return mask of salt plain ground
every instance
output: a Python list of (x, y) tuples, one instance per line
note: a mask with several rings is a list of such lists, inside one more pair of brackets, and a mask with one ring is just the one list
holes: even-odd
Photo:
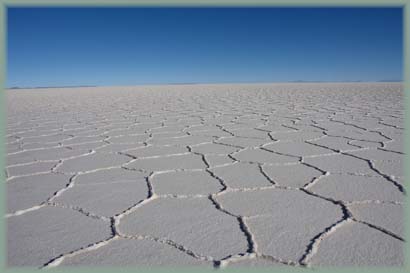
[(400, 83), (285, 83), (279, 84), (174, 85), (162, 86), (69, 88), (16, 90), (6, 91), (7, 115), (6, 141), (7, 239), (7, 262), (9, 266), (28, 266), (43, 267), (82, 265), (204, 266), (209, 267), (268, 266), (400, 266), (404, 263), (403, 206), (405, 191), (403, 172), (404, 94)]

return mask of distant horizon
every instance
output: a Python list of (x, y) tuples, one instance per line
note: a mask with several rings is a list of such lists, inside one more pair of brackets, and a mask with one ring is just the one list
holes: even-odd
[(310, 82), (403, 82), (403, 8), (284, 8), (275, 7), (263, 8), (82, 8), (14, 8), (7, 8), (7, 89), (97, 86), (127, 86), (150, 85), (239, 83)]
[(20, 87), (18, 86), (6, 87), (6, 89), (41, 89), (64, 88), (97, 87), (122, 86), (143, 86), (166, 85), (202, 85), (211, 84), (209, 85), (216, 84), (253, 84), (288, 83), (401, 83), (405, 81), (401, 80), (391, 80), (369, 81), (309, 81), (298, 80), (294, 81), (280, 81), (260, 82), (262, 81), (254, 82), (249, 81), (239, 82), (241, 81), (235, 82), (197, 82), (175, 83), (145, 83), (126, 85), (77, 85), (55, 86), (24, 86)]

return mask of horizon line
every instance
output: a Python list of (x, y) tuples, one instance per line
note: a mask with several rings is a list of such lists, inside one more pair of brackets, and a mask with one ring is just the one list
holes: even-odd
[(89, 87), (94, 87), (115, 86), (136, 86), (159, 85), (182, 85), (217, 84), (245, 84), (249, 83), (253, 84), (264, 83), (380, 83), (387, 82), (385, 83), (392, 82), (404, 82), (404, 80), (388, 80), (366, 81), (359, 80), (341, 81), (323, 81), (296, 80), (292, 81), (255, 81), (221, 82), (187, 82), (165, 83), (147, 83), (127, 85), (73, 85), (51, 86), (26, 86), (28, 87), (12, 86), (13, 87), (6, 86), (5, 89), (35, 89), (58, 88), (66, 88)]

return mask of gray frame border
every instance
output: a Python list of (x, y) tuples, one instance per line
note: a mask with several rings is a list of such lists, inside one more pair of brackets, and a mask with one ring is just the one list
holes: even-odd
[[(44, 0), (0, 0), (0, 88), (2, 92), (0, 92), (0, 134), (3, 140), (0, 144), (0, 153), (5, 154), (4, 138), (6, 123), (5, 86), (6, 77), (7, 37), (7, 8), (12, 7), (116, 7), (132, 6), (137, 7), (212, 7), (278, 7), (282, 6), (291, 7), (403, 7), (403, 79), (405, 106), (405, 155), (404, 167), (406, 188), (409, 183), (410, 169), (405, 167), (410, 165), (409, 155), (410, 151), (410, 119), (409, 115), (410, 95), (410, 8), (410, 0), (289, 0), (206, 0), (117, 0)], [(130, 272), (189, 272), (193, 271), (202, 272), (210, 272), (214, 269), (184, 268), (168, 268), (104, 267), (78, 267), (76, 268), (57, 268), (48, 270), (62, 271), (67, 270), (78, 272), (109, 272), (113, 271)], [(326, 268), (314, 269), (317, 273), (330, 271), (337, 272), (383, 272), (387, 271), (394, 272), (410, 272), (409, 262), (410, 246), (407, 239), (405, 245), (405, 263), (404, 267), (381, 268), (371, 267), (352, 268), (348, 267), (342, 268)], [(1, 216), (0, 225), (0, 263), (3, 270), (10, 272), (30, 272), (37, 269), (26, 267), (6, 268), (6, 233), (5, 218)], [(0, 171), (0, 201), (0, 212), (5, 216), (5, 173)], [(405, 206), (405, 238), (409, 238), (410, 220), (410, 212), (409, 203), (406, 195)], [(280, 272), (302, 271), (307, 269), (287, 268), (274, 268), (273, 271)], [(250, 270), (257, 272), (271, 272), (272, 269), (255, 268)], [(0, 159), (0, 168), (4, 169), (5, 158), (3, 155)], [(250, 269), (235, 269), (236, 272), (248, 272)], [(234, 269), (227, 268), (223, 271), (233, 272)]]

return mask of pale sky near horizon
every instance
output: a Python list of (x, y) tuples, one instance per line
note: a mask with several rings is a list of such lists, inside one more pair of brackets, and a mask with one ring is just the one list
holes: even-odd
[(121, 85), (186, 83), (314, 81), (367, 81), (402, 80), (403, 66), (403, 29), (401, 8), (105, 8), (8, 8), (7, 19), (7, 87), (69, 86), (84, 85)]

